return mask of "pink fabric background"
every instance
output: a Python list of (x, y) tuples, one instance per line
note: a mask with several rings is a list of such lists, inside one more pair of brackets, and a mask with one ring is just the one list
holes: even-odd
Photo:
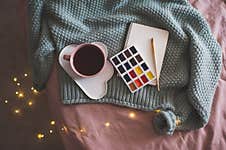
[[(183, 149), (204, 150), (212, 149), (217, 150), (226, 149), (226, 108), (225, 110), (226, 102), (226, 22), (226, 4), (221, 0), (191, 0), (192, 5), (200, 11), (210, 24), (212, 32), (222, 47), (223, 51), (223, 58), (224, 66), (222, 69), (221, 79), (219, 80), (214, 99), (210, 121), (206, 126), (196, 131), (184, 132), (175, 132), (173, 136), (159, 135), (155, 133), (152, 125), (152, 121), (154, 114), (153, 112), (145, 112), (123, 107), (121, 107), (109, 104), (91, 104), (69, 105), (65, 105), (61, 104), (61, 100), (59, 98), (59, 87), (57, 82), (56, 65), (53, 70), (48, 85), (47, 91), (49, 99), (49, 105), (55, 118), (59, 122), (58, 126), (59, 130), (63, 126), (67, 127), (66, 132), (61, 132), (63, 142), (67, 150), (87, 149), (90, 150), (137, 150), (158, 149), (162, 150), (169, 149), (179, 150)], [(131, 111), (135, 113), (136, 117), (132, 119), (127, 116)], [(110, 126), (105, 128), (104, 124), (106, 121), (110, 122)], [(80, 130), (81, 128), (85, 128), (86, 132), (81, 134)]]

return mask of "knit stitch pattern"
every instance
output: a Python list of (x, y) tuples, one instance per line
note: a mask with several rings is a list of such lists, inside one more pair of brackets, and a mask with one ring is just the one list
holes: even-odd
[[(209, 27), (204, 19), (197, 10), (192, 7), (187, 0), (93, 0), (29, 0), (28, 5), (29, 10), (30, 40), (30, 56), (32, 64), (34, 86), (39, 90), (44, 89), (49, 76), (54, 59), (54, 53), (58, 53), (66, 46), (73, 43), (77, 44), (95, 42), (102, 42), (107, 45), (109, 58), (123, 49), (124, 44), (129, 24), (133, 22), (164, 29), (169, 31), (169, 38), (160, 78), (160, 86), (161, 90), (159, 93), (154, 86), (146, 86), (132, 95), (129, 90), (120, 77), (115, 74), (108, 83), (108, 91), (105, 97), (97, 100), (93, 100), (89, 99), (70, 77), (65, 73), (61, 67), (58, 67), (58, 72), (60, 84), (60, 91), (63, 104), (96, 103), (109, 103), (149, 111), (157, 109), (161, 110), (153, 120), (156, 130), (164, 134), (173, 134), (174, 130), (187, 130), (196, 129), (204, 126), (208, 121), (210, 115), (212, 102), (217, 82), (219, 78), (221, 67), (221, 48), (212, 35)], [(176, 125), (176, 119), (180, 119), (181, 124)]]

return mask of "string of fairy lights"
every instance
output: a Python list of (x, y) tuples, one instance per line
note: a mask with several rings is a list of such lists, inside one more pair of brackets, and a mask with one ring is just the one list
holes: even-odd
[[(12, 106), (13, 108), (11, 109), (13, 114), (17, 116), (22, 116), (24, 112), (23, 110), (27, 108), (32, 108), (35, 103), (34, 97), (30, 96), (31, 95), (35, 95), (33, 96), (39, 95), (39, 92), (33, 87), (28, 88), (28, 91), (26, 87), (22, 87), (23, 83), (22, 82), (26, 79), (28, 79), (28, 73), (24, 73), (22, 76), (18, 77), (14, 77), (13, 76), (12, 81), (15, 85), (17, 90), (15, 92), (16, 98), (26, 104), (24, 108), (24, 105), (19, 107), (20, 106)], [(49, 134), (53, 134), (55, 128), (52, 127), (56, 125), (56, 121), (52, 120), (49, 121), (50, 126), (48, 130), (48, 135)], [(42, 140), (46, 137), (47, 133), (39, 132), (38, 132), (34, 134), (38, 140)], [(6, 99), (3, 101), (7, 106), (10, 102), (10, 100)], [(60, 130), (64, 131), (66, 130), (66, 127), (65, 127)], [(30, 98), (31, 97), (33, 98)]]
[[(15, 93), (18, 99), (22, 99), (20, 100), (24, 99), (25, 95), (24, 91), (21, 90), (21, 88), (18, 88), (18, 89)], [(21, 86), (21, 82), (18, 81), (20, 80), (16, 77), (13, 77), (13, 82), (19, 87)], [(33, 107), (31, 106), (35, 103), (34, 102), (33, 100), (29, 98), (26, 102), (28, 107)], [(22, 112), (20, 111), (22, 111), (21, 108), (14, 108), (13, 112), (18, 115), (21, 115)], [(33, 88), (35, 87), (31, 87), (31, 91), (34, 95), (38, 95), (39, 92), (35, 89)], [(24, 75), (24, 78), (27, 78), (28, 76), (28, 75), (26, 72)], [(8, 102), (8, 100), (5, 100), (6, 105)]]
[[(22, 116), (24, 112), (23, 110), (27, 108), (32, 108), (35, 104), (35, 98), (28, 95), (35, 95), (33, 96), (39, 95), (39, 92), (33, 87), (28, 88), (23, 86), (23, 88), (22, 89), (23, 81), (29, 77), (28, 73), (24, 73), (22, 76), (18, 77), (14, 77), (13, 76), (12, 81), (15, 85), (17, 90), (15, 92), (16, 97), (19, 101), (20, 100), (26, 104), (24, 108), (24, 105), (20, 107), (14, 107), (12, 108), (12, 112), (13, 114), (18, 116)], [(49, 135), (51, 135), (55, 132), (54, 130), (57, 123), (55, 120), (49, 120), (49, 124), (48, 129), (45, 130), (45, 132), (39, 132), (35, 133), (35, 138), (42, 141), (42, 140), (46, 139)], [(58, 125), (60, 128), (60, 132), (67, 133), (68, 133), (68, 128), (64, 125), (62, 125), (58, 124)], [(87, 135), (87, 131), (85, 127), (81, 127), (77, 130), (83, 135)], [(131, 110), (128, 114), (128, 116), (131, 120), (132, 119), (136, 118), (136, 113), (132, 111)], [(106, 121), (102, 124), (107, 128), (111, 126), (111, 122), (110, 121)], [(7, 99), (6, 99), (3, 101), (6, 105), (10, 103), (11, 102)], [(33, 98), (30, 98), (31, 97)]]
[[(18, 116), (22, 116), (24, 111), (23, 110), (27, 108), (32, 108), (35, 103), (34, 97), (31, 96), (35, 96), (39, 95), (39, 92), (33, 87), (28, 88), (28, 91), (26, 87), (22, 87), (24, 79), (28, 79), (28, 73), (24, 73), (22, 77), (18, 78), (19, 77), (13, 77), (12, 80), (15, 85), (17, 90), (16, 89), (15, 94), (18, 100), (20, 100), (26, 104), (24, 108), (24, 104), (23, 107), (13, 107), (12, 109), (12, 113)], [(56, 124), (58, 123), (54, 120), (49, 120), (49, 124), (48, 129), (45, 130), (45, 132), (39, 132), (35, 133), (35, 138), (38, 140), (42, 141), (55, 132), (55, 126), (58, 125), (58, 129), (60, 129), (60, 132), (63, 133), (68, 133), (68, 128), (64, 125)], [(135, 112), (131, 111), (129, 112), (128, 113), (128, 118), (133, 119), (134, 119), (138, 116), (137, 115)], [(78, 130), (82, 135), (86, 135), (87, 133), (87, 129), (84, 127), (80, 127)], [(107, 128), (108, 128), (111, 126), (111, 122), (110, 121), (106, 121), (102, 124)], [(6, 98), (3, 102), (7, 105), (10, 101), (7, 99)], [(176, 125), (178, 125), (182, 122), (178, 119), (176, 119)], [(157, 113), (159, 113), (162, 111), (158, 109), (153, 112)]]
[[(87, 131), (85, 127), (81, 127), (80, 129), (79, 127), (79, 131), (81, 135), (87, 135)], [(46, 134), (48, 134), (48, 133), (37, 133), (37, 139), (42, 140), (43, 140)], [(135, 119), (136, 117), (136, 113), (131, 111), (131, 112), (128, 113), (128, 117), (131, 119)], [(68, 133), (68, 128), (65, 126), (63, 126), (60, 128), (61, 132)], [(104, 126), (107, 128), (108, 128), (112, 125), (111, 124), (109, 121), (105, 121), (107, 122), (104, 122)], [(54, 126), (56, 123), (53, 119), (51, 122), (50, 120), (50, 125)], [(54, 133), (53, 132), (53, 131), (51, 128), (49, 131), (49, 135), (50, 134)]]
[[(33, 98), (29, 98), (29, 95), (35, 95), (33, 96), (39, 95), (39, 92), (33, 87), (27, 88), (30, 90), (25, 90), (24, 86), (22, 89), (22, 82), (23, 80), (28, 78), (28, 73), (23, 74), (23, 77), (19, 78), (17, 77), (13, 77), (12, 80), (16, 87), (17, 87), (15, 93), (16, 97), (20, 100), (24, 100), (25, 104), (26, 104), (25, 107), (13, 107), (12, 111), (14, 115), (22, 116), (23, 112), (23, 109), (30, 108), (32, 108), (35, 103), (34, 99)], [(35, 133), (35, 138), (40, 141), (46, 140), (48, 136), (53, 134), (55, 132), (54, 129), (56, 129), (56, 124), (57, 124), (55, 120), (49, 120), (49, 128), (43, 132), (39, 132)], [(60, 132), (63, 133), (68, 133), (68, 128), (64, 125), (60, 125), (59, 123), (57, 126)], [(80, 127), (78, 130), (81, 134), (82, 135), (87, 135), (87, 129), (84, 127)], [(131, 111), (128, 114), (128, 118), (133, 119), (134, 119), (138, 116), (137, 115), (135, 112)], [(107, 128), (108, 128), (111, 126), (111, 122), (110, 121), (106, 121), (102, 124)], [(8, 98), (7, 100), (6, 98), (3, 102), (7, 105), (9, 102)], [(179, 125), (181, 122), (178, 118), (176, 121), (176, 125)], [(153, 112), (158, 113), (162, 111), (158, 109)], [(30, 93), (27, 92), (32, 92)], [(26, 99), (28, 100), (25, 100)]]
[[(20, 100), (24, 100), (26, 96), (27, 101), (26, 99), (24, 102), (26, 103), (26, 107), (28, 107), (30, 108), (35, 104), (33, 99), (29, 98), (28, 97), (29, 93), (28, 95), (21, 87), (23, 79), (28, 78), (28, 73), (24, 73), (22, 78), (21, 79), (17, 77), (13, 77), (13, 83), (18, 87), (16, 91), (15, 92), (16, 97)], [(54, 120), (50, 120), (49, 123), (49, 128), (43, 132), (39, 132), (35, 133), (35, 135), (36, 139), (42, 141), (48, 137), (48, 136), (53, 134), (55, 129), (56, 121)], [(22, 115), (23, 109), (18, 107), (17, 108), (13, 108), (12, 111), (15, 115)], [(65, 125), (58, 125), (59, 127), (61, 126), (60, 131), (60, 132), (67, 133), (68, 133), (68, 129)], [(34, 87), (30, 87), (29, 90), (30, 91), (32, 95), (38, 95), (39, 93)], [(128, 114), (128, 118), (133, 119), (135, 119), (137, 116), (135, 112), (131, 111)], [(82, 135), (86, 135), (87, 133), (87, 131), (85, 127), (82, 127), (78, 129), (79, 131)], [(107, 128), (108, 128), (111, 126), (111, 122), (109, 121), (107, 121), (102, 124)], [(179, 119), (177, 119), (176, 122), (177, 126), (178, 125), (181, 123)], [(6, 99), (4, 101), (5, 104), (8, 104), (10, 100)], [(156, 111), (155, 109), (155, 113), (158, 113), (162, 110), (157, 109)]]

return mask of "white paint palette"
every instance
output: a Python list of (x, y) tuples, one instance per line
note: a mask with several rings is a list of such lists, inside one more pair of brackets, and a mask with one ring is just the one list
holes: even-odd
[(136, 48), (135, 46), (131, 46), (131, 47), (125, 49), (121, 51), (112, 57), (111, 56), (110, 60), (125, 83), (131, 92), (133, 93), (144, 87), (146, 85), (152, 83), (150, 82), (156, 79), (156, 78), (153, 74), (150, 68), (144, 60), (142, 56)]

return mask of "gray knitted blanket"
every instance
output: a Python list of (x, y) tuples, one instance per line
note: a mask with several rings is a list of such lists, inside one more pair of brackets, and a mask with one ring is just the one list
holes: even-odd
[(60, 91), (63, 104), (94, 103), (108, 103), (120, 105), (148, 111), (159, 109), (160, 110), (153, 121), (156, 128), (160, 133), (172, 134), (175, 129), (182, 130), (199, 128), (205, 125), (208, 121), (211, 110), (212, 101), (221, 68), (221, 50), (218, 44), (212, 35), (210, 29), (202, 16), (185, 0), (97, 0), (93, 1), (89, 0), (29, 0), (29, 8), (30, 42), (31, 46), (29, 51), (33, 70), (33, 82), (36, 89), (41, 90), (44, 88), (49, 76), (54, 59), (54, 52), (58, 54), (63, 47), (72, 43), (78, 44), (86, 42), (102, 42), (107, 45), (110, 57), (122, 50), (127, 32), (128, 27), (131, 22), (134, 22), (168, 30), (170, 34), (160, 79), (161, 90), (159, 93), (155, 87), (147, 86), (132, 95), (120, 77), (115, 76), (108, 82), (108, 91), (105, 97), (97, 100), (92, 100), (88, 98), (68, 75), (59, 66), (58, 70), (60, 85)]

